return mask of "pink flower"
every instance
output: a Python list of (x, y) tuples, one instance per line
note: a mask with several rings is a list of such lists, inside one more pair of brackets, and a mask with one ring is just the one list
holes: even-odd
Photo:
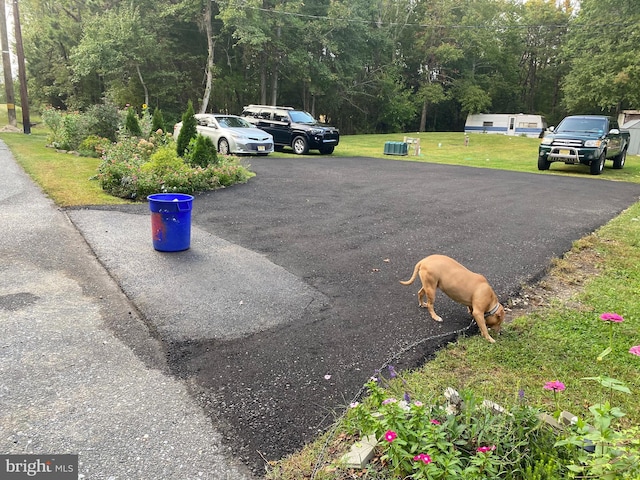
[(397, 437), (397, 433), (391, 430), (389, 430), (385, 433), (384, 437), (386, 441), (390, 443), (394, 441)]
[(623, 317), (615, 313), (608, 312), (600, 315), (600, 319), (604, 321), (607, 321), (615, 323), (620, 323), (624, 321)]
[(442, 423), (436, 419), (431, 419), (430, 422), (431, 424), (435, 425), (439, 425)]
[(547, 390), (560, 391), (564, 391), (566, 387), (565, 386), (562, 382), (558, 381), (552, 381), (546, 383), (543, 388)]
[(413, 460), (417, 462), (421, 460), (424, 464), (428, 464), (432, 462), (431, 457), (427, 454), (421, 453), (423, 454), (421, 454), (414, 456)]
[(490, 446), (485, 446), (477, 448), (477, 452), (482, 453), (487, 453), (496, 449), (496, 446), (494, 445)]
[(385, 399), (382, 403), (382, 405), (385, 405), (393, 403), (397, 403), (397, 399), (393, 398), (387, 398), (389, 399)]
[(634, 354), (632, 355), (640, 356), (640, 345), (636, 345), (638, 346), (634, 346), (629, 349), (629, 353)]

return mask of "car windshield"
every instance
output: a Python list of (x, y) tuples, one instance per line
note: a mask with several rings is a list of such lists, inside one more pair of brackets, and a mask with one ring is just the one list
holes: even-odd
[(313, 124), (317, 123), (311, 115), (306, 112), (302, 111), (290, 111), (289, 115), (290, 115), (292, 122), (296, 123), (309, 124)]
[(239, 117), (225, 116), (227, 117), (215, 117), (221, 127), (230, 128), (252, 128), (252, 125), (243, 119)]
[(605, 126), (605, 119), (573, 118), (567, 118), (557, 127), (556, 131), (557, 133), (570, 132), (580, 132), (603, 133)]

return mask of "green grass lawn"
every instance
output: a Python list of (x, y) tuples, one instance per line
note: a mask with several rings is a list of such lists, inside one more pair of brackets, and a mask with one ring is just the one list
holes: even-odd
[[(550, 304), (518, 318), (505, 327), (496, 344), (490, 345), (481, 337), (463, 338), (443, 350), (422, 368), (403, 376), (414, 394), (437, 395), (449, 386), (459, 389), (470, 388), (479, 395), (505, 405), (512, 404), (523, 389), (527, 403), (552, 409), (552, 398), (541, 388), (546, 381), (561, 380), (568, 386), (561, 399), (563, 408), (581, 416), (586, 414), (588, 406), (600, 401), (605, 393), (597, 385), (582, 378), (600, 375), (609, 375), (625, 382), (632, 391), (632, 395), (616, 394), (613, 401), (628, 415), (621, 421), (625, 425), (637, 425), (640, 421), (640, 358), (627, 353), (631, 346), (640, 344), (640, 244), (640, 202), (591, 235), (578, 241), (566, 258), (557, 262), (550, 279), (577, 289), (570, 298), (552, 300)], [(549, 172), (537, 172), (537, 139), (491, 135), (471, 135), (466, 147), (463, 133), (421, 133), (407, 135), (420, 138), (421, 151), (419, 156), (388, 156), (383, 154), (385, 141), (402, 141), (403, 134), (344, 136), (334, 156), (386, 158), (390, 161), (416, 161), (510, 170), (547, 175), (585, 176), (596, 181), (611, 180), (640, 183), (640, 157), (630, 155), (623, 170), (613, 170), (608, 162), (603, 175), (591, 176), (587, 167), (553, 164)], [(46, 133), (42, 127), (34, 127), (31, 135), (16, 133), (0, 133), (0, 139), (5, 141), (20, 164), (59, 206), (127, 203), (123, 200), (105, 194), (91, 177), (95, 174), (100, 160), (61, 153), (45, 147)], [(279, 478), (307, 478), (322, 448), (320, 440), (278, 465)], [(613, 352), (600, 363), (595, 358), (609, 345), (608, 326), (598, 318), (604, 311), (617, 312), (625, 318), (624, 323), (614, 325)], [(595, 270), (591, 275), (578, 278), (576, 265), (585, 263)], [(278, 152), (273, 157), (294, 155), (287, 152)]]
[[(356, 135), (342, 136), (340, 142), (333, 155), (340, 157), (364, 157), (383, 158), (391, 160), (411, 161), (459, 165), (474, 167), (499, 169), (544, 174), (555, 174), (597, 178), (640, 183), (640, 156), (628, 156), (625, 167), (620, 170), (613, 170), (611, 161), (606, 162), (604, 173), (598, 177), (590, 175), (588, 166), (573, 166), (560, 163), (553, 163), (549, 171), (541, 172), (537, 169), (537, 151), (540, 140), (536, 138), (516, 137), (501, 135), (475, 134), (469, 135), (469, 144), (465, 147), (465, 135), (460, 132), (429, 132), (427, 133)], [(420, 139), (420, 154), (415, 156), (411, 150), (409, 156), (384, 155), (384, 146), (386, 141), (403, 141), (405, 136)], [(294, 156), (290, 149), (283, 152), (275, 152), (272, 156)], [(317, 152), (311, 151), (308, 156), (320, 156)]]

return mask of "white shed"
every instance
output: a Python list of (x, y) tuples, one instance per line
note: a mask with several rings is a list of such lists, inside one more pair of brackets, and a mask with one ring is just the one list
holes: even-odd
[(629, 130), (630, 134), (630, 144), (628, 150), (628, 154), (636, 155), (640, 155), (640, 119), (635, 119), (637, 120), (632, 120), (623, 125), (622, 128)]

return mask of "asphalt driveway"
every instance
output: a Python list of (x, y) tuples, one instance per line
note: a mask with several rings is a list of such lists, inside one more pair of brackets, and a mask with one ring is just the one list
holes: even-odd
[[(249, 162), (258, 175), (247, 184), (196, 196), (192, 214), (193, 242), (191, 250), (173, 255), (150, 253), (148, 261), (132, 261), (136, 252), (123, 249), (123, 233), (149, 236), (147, 205), (71, 211), (70, 216), (106, 267), (145, 316), (165, 344), (172, 373), (187, 380), (193, 392), (223, 433), (234, 454), (261, 472), (263, 459), (276, 459), (295, 450), (328, 427), (376, 370), (390, 363), (399, 368), (415, 367), (429, 358), (438, 347), (456, 337), (448, 332), (478, 333), (465, 309), (439, 294), (435, 306), (445, 322), (435, 323), (417, 305), (417, 285), (403, 287), (397, 280), (408, 279), (416, 262), (430, 253), (448, 254), (473, 270), (484, 274), (504, 302), (525, 282), (538, 280), (554, 257), (564, 254), (575, 240), (601, 226), (639, 198), (640, 186), (598, 179), (529, 174), (381, 159), (305, 157), (283, 158), (251, 158)], [(175, 307), (178, 294), (185, 302)], [(155, 289), (154, 283), (162, 282), (165, 288)]]

